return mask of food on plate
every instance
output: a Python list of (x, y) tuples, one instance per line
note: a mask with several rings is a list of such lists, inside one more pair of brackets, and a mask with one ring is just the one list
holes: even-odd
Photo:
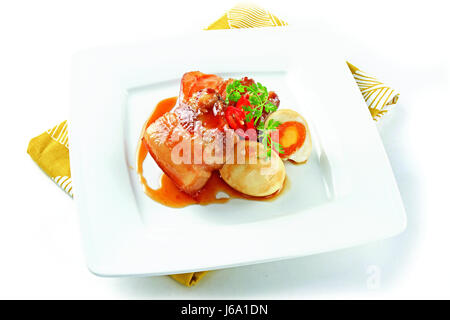
[(181, 102), (185, 103), (196, 93), (202, 90), (206, 89), (210, 89), (215, 90), (220, 93), (224, 91), (226, 84), (224, 80), (220, 77), (216, 75), (210, 74), (205, 74), (201, 72), (197, 71), (193, 71), (184, 74), (181, 80), (181, 86), (179, 96)]
[(279, 124), (277, 128), (278, 141), (283, 151), (279, 156), (283, 159), (288, 159), (298, 163), (303, 163), (307, 161), (312, 151), (312, 147), (311, 134), (306, 120), (297, 112), (289, 109), (281, 109), (272, 113), (267, 119), (265, 123), (265, 127), (269, 127), (270, 123), (278, 122)]
[[(245, 77), (240, 80), (228, 80), (228, 84), (225, 90), (225, 101), (228, 106), (226, 112), (226, 119), (230, 127), (235, 130), (238, 135), (243, 138), (257, 140), (257, 136), (250, 135), (256, 133), (264, 126), (264, 122), (268, 115), (279, 107), (280, 101), (277, 94), (273, 91), (269, 91), (261, 83), (257, 83), (252, 79)], [(267, 144), (264, 145), (270, 149)]]
[[(231, 164), (226, 163), (219, 171), (222, 178), (226, 183), (239, 192), (256, 197), (262, 197), (274, 194), (283, 187), (286, 174), (283, 162), (277, 154), (273, 153), (271, 159), (265, 156), (266, 150), (260, 142), (243, 140), (238, 142), (235, 148), (235, 157)], [(243, 160), (241, 164), (237, 161), (240, 153)]]
[(215, 144), (220, 144), (217, 148), (221, 148), (225, 142), (224, 132), (226, 123), (224, 116), (225, 105), (220, 96), (215, 90), (206, 88), (193, 94), (188, 103), (180, 102), (174, 110), (163, 115), (147, 128), (143, 138), (149, 152), (159, 166), (174, 182), (180, 189), (189, 194), (193, 194), (202, 188), (211, 176), (212, 171), (219, 169), (223, 163), (223, 156), (205, 152), (207, 150), (216, 148)]
[[(195, 203), (202, 204), (227, 202), (230, 198), (261, 199), (272, 198), (282, 190), (286, 179), (286, 170), (282, 159), (290, 159), (297, 162), (305, 162), (311, 151), (311, 138), (306, 121), (297, 113), (291, 110), (278, 110), (280, 103), (278, 95), (261, 84), (247, 77), (240, 79), (224, 79), (216, 75), (193, 71), (182, 76), (178, 98), (171, 98), (161, 101), (145, 124), (139, 141), (137, 170), (146, 194), (156, 201), (172, 207), (180, 207)], [(160, 189), (153, 189), (148, 186), (143, 174), (142, 164), (148, 152), (163, 172)], [(220, 192), (225, 193), (227, 197), (217, 197)]]

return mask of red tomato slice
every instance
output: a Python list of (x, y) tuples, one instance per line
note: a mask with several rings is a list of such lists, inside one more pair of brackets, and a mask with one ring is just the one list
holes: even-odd
[(236, 107), (242, 109), (243, 111), (243, 106), (251, 106), (251, 105), (248, 99), (245, 96), (247, 95), (245, 95), (241, 96), (241, 97), (236, 104)]
[[(242, 107), (246, 106), (250, 107), (251, 105), (248, 99), (248, 94), (245, 94), (240, 98), (236, 104), (236, 107), (242, 110), (246, 116), (249, 112), (242, 109), (244, 108)], [(255, 129), (254, 123), (254, 119), (251, 119), (251, 121), (245, 123), (246, 127), (246, 129)]]
[(252, 120), (250, 122), (246, 122), (247, 129), (255, 129), (254, 123), (254, 119), (250, 119)]
[(245, 113), (239, 108), (231, 106), (228, 106), (225, 113), (225, 116), (229, 126), (233, 129), (235, 130), (240, 129), (245, 130)]
[[(227, 110), (233, 108), (231, 112), (238, 114), (239, 122), (240, 125), (236, 125), (234, 120), (227, 120), (229, 124), (233, 129), (237, 130), (236, 133), (243, 138), (246, 139), (256, 140), (257, 136), (256, 129), (254, 123), (254, 119), (251, 119), (249, 123), (245, 121), (245, 116), (250, 112), (244, 110), (243, 107), (245, 106), (252, 107), (248, 99), (248, 94), (245, 94), (239, 99), (234, 107), (229, 106)], [(256, 130), (253, 132), (245, 132), (250, 129)], [(234, 124), (237, 127), (233, 127)]]

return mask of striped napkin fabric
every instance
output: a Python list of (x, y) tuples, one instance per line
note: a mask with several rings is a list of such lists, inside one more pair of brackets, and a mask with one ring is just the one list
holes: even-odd
[[(69, 148), (68, 125), (66, 120), (32, 139), (29, 143), (27, 152), (36, 163), (41, 167), (43, 171), (69, 195), (73, 197), (72, 179), (71, 178), (69, 158)], [(374, 77), (358, 69), (358, 68), (347, 62), (347, 63), (366, 102), (369, 110), (374, 120), (378, 120), (380, 118), (397, 103), (399, 95), (396, 91)], [(255, 5), (239, 4), (228, 11), (220, 18), (205, 29), (206, 30), (246, 28), (265, 27), (281, 27), (288, 24), (266, 10)], [(182, 284), (189, 286), (196, 284), (208, 271), (171, 275), (171, 277)]]

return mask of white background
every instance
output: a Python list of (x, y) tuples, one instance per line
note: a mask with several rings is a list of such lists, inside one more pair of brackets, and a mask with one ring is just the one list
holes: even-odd
[[(232, 1), (60, 1), (29, 1), (17, 0), (0, 3), (0, 135), (1, 139), (0, 192), (0, 298), (167, 298), (397, 298), (450, 298), (450, 273), (449, 146), (450, 109), (449, 100), (449, 10), (446, 1), (261, 1), (257, 2), (293, 25), (319, 28), (330, 31), (338, 38), (349, 61), (395, 87), (401, 94), (399, 104), (378, 125), (399, 186), (408, 216), (408, 229), (400, 236), (364, 246), (310, 257), (211, 272), (195, 287), (187, 288), (166, 277), (131, 279), (97, 278), (87, 270), (81, 249), (77, 215), (73, 201), (42, 173), (26, 153), (28, 140), (68, 117), (70, 59), (73, 52), (92, 46), (127, 43), (154, 37), (200, 29), (208, 25), (236, 3)], [(248, 48), (233, 48), (233, 44), (226, 44), (225, 50), (255, 50), (250, 43)], [(374, 195), (374, 201), (383, 201)]]

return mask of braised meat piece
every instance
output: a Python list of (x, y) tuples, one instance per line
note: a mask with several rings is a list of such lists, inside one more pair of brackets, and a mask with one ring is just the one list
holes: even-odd
[(229, 130), (231, 139), (234, 139), (224, 117), (224, 113), (226, 106), (219, 92), (214, 89), (223, 81), (220, 77), (205, 75), (198, 72), (184, 74), (181, 84), (180, 96), (178, 104), (172, 111), (165, 114), (148, 127), (144, 135), (144, 141), (151, 155), (159, 166), (175, 183), (180, 189), (189, 194), (194, 194), (202, 188), (211, 176), (212, 171), (219, 169), (223, 166), (225, 153), (224, 146), (227, 132)]
[[(181, 81), (181, 85), (179, 97), (179, 101), (186, 102), (197, 92), (207, 88), (212, 89), (218, 89), (223, 84), (224, 80), (220, 77), (216, 75), (210, 74), (205, 74), (201, 72), (197, 71), (193, 71), (184, 74)], [(222, 91), (216, 90), (220, 93)]]

